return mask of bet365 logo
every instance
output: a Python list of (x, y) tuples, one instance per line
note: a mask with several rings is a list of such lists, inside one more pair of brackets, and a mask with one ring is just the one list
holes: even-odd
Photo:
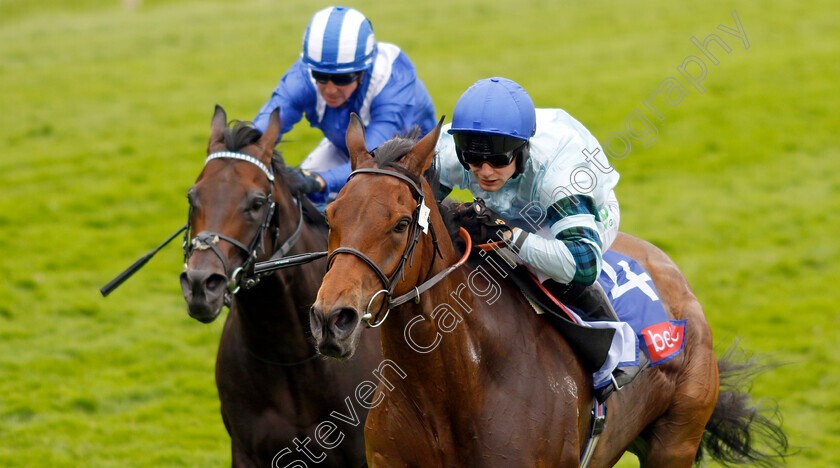
[(646, 328), (642, 331), (649, 355), (652, 362), (656, 363), (665, 359), (673, 355), (681, 349), (684, 339), (685, 321), (673, 322), (668, 321), (660, 323)]

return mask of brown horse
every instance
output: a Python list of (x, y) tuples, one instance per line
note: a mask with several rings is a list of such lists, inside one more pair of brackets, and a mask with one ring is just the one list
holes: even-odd
[[(477, 255), (463, 268), (446, 271), (460, 257), (449, 237), (433, 235), (448, 232), (433, 198), (435, 192), (421, 175), (430, 165), (441, 126), (418, 142), (395, 139), (377, 149), (373, 158), (366, 150), (362, 123), (354, 117), (346, 135), (355, 174), (328, 208), (330, 265), (310, 315), (312, 330), (322, 354), (343, 358), (353, 355), (362, 330), (362, 317), (381, 327), (383, 348), (389, 371), (373, 398), (379, 404), (370, 413), (365, 427), (369, 466), (475, 466), (488, 467), (579, 466), (592, 419), (593, 381), (562, 336), (535, 314), (518, 290)], [(773, 460), (750, 446), (750, 430), (768, 422), (770, 435), (787, 444), (780, 429), (745, 406), (745, 395), (721, 389), (710, 329), (698, 303), (677, 267), (660, 251), (625, 234), (616, 243), (616, 249), (640, 261), (651, 274), (671, 318), (688, 319), (686, 346), (678, 357), (646, 371), (610, 398), (608, 421), (589, 466), (613, 466), (626, 450), (635, 452), (645, 467), (685, 467), (693, 464), (702, 440), (713, 456), (726, 461), (761, 463)], [(426, 233), (423, 204), (431, 209)]]
[(281, 158), (273, 149), (281, 127), (276, 110), (264, 135), (244, 124), (228, 129), (224, 110), (217, 106), (212, 122), (206, 165), (188, 195), (190, 206), (190, 240), (184, 252), (188, 262), (180, 280), (190, 315), (205, 323), (213, 321), (227, 302), (230, 309), (221, 337), (216, 363), (216, 378), (223, 420), (231, 438), (233, 467), (306, 465), (307, 461), (323, 461), (319, 466), (354, 467), (365, 466), (363, 425), (367, 411), (352, 400), (358, 384), (367, 380), (381, 359), (378, 333), (365, 334), (356, 357), (345, 364), (318, 357), (307, 328), (308, 313), (326, 269), (323, 260), (279, 271), (260, 277), (249, 274), (256, 260), (266, 260), (271, 253), (296, 254), (326, 250), (327, 228), (321, 214), (302, 196), (294, 197), (289, 188), (291, 179)]

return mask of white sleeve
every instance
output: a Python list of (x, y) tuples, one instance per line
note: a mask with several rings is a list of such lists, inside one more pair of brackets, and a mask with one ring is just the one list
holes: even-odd
[(522, 236), (526, 236), (518, 249), (513, 249), (524, 263), (560, 283), (567, 284), (571, 282), (576, 272), (576, 263), (569, 249), (562, 241), (555, 239), (547, 239), (537, 234), (529, 234), (524, 231), (519, 231), (513, 241), (514, 245), (520, 244), (516, 241)]
[(451, 189), (456, 188), (463, 188), (466, 183), (465, 172), (464, 168), (458, 160), (455, 150), (454, 139), (447, 131), (452, 124), (447, 124), (441, 129), (441, 133), (435, 149), (435, 162), (440, 172), (440, 184)]

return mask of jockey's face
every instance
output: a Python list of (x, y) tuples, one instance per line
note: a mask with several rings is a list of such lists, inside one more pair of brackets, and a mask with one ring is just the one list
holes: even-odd
[(479, 185), (484, 191), (493, 192), (499, 190), (513, 175), (516, 169), (516, 160), (514, 159), (512, 163), (506, 166), (499, 167), (495, 167), (486, 162), (482, 162), (479, 166), (470, 164), (469, 166)]
[(326, 102), (326, 105), (333, 108), (337, 108), (346, 102), (346, 101), (358, 87), (359, 80), (356, 80), (344, 86), (339, 86), (331, 81), (324, 83), (316, 82), (319, 92)]

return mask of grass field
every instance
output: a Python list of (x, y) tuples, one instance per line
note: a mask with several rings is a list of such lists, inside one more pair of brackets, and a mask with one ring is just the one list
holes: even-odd
[[(223, 1), (144, 1), (133, 9), (116, 0), (0, 0), (0, 272), (0, 466), (67, 466), (126, 467), (229, 466), (229, 441), (220, 419), (212, 368), (222, 321), (205, 326), (187, 317), (177, 278), (182, 268), (179, 247), (170, 247), (109, 298), (100, 297), (98, 288), (186, 221), (185, 193), (201, 169), (214, 103), (222, 104), (232, 118), (251, 119), (299, 52), (301, 35), (311, 14), (327, 3), (260, 0)], [(622, 175), (617, 192), (622, 205), (622, 230), (650, 240), (665, 249), (683, 269), (704, 306), (719, 344), (733, 343), (783, 365), (755, 381), (753, 397), (777, 402), (792, 444), (800, 449), (788, 464), (797, 467), (840, 466), (840, 396), (840, 310), (840, 243), (835, 239), (840, 229), (840, 92), (840, 9), (832, 2), (588, 2), (584, 5), (550, 1), (376, 2), (369, 0), (353, 3), (372, 20), (378, 39), (398, 44), (410, 55), (441, 113), (450, 115), (459, 94), (477, 79), (498, 74), (519, 81), (541, 107), (564, 107), (602, 139), (615, 131), (629, 136), (624, 120), (638, 109), (656, 128), (656, 140), (648, 147), (631, 136), (631, 154), (615, 164)], [(675, 106), (659, 101), (660, 121), (643, 102), (667, 78), (674, 78), (689, 93)], [(282, 147), (289, 162), (299, 162), (320, 136), (302, 123)], [(702, 94), (677, 70), (688, 56), (698, 56), (707, 67)], [(689, 40), (717, 33), (732, 49), (727, 55), (717, 44), (709, 47), (719, 61), (715, 67)], [(731, 12), (736, 9), (750, 46), (716, 26), (735, 28)], [(643, 126), (638, 118), (630, 124), (638, 133)]]

